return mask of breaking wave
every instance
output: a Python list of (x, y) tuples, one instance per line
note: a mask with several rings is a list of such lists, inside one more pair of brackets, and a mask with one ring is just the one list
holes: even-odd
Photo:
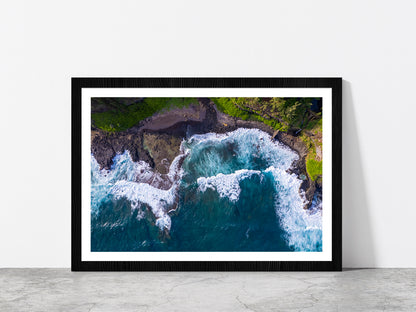
[[(303, 210), (306, 200), (300, 188), (302, 181), (294, 174), (287, 173), (293, 162), (299, 158), (297, 154), (285, 146), (275, 141), (266, 133), (257, 129), (245, 129), (241, 128), (227, 134), (218, 134), (210, 133), (202, 135), (196, 135), (188, 140), (187, 146), (190, 150), (190, 155), (184, 164), (186, 171), (197, 176), (198, 190), (205, 192), (208, 188), (217, 191), (220, 197), (226, 197), (232, 202), (237, 202), (241, 193), (240, 182), (253, 175), (259, 175), (261, 180), (267, 175), (273, 176), (275, 194), (275, 204), (274, 208), (279, 220), (280, 225), (285, 232), (288, 245), (297, 251), (322, 251), (322, 210), (316, 208), (319, 203), (314, 203), (313, 208), (309, 210)], [(252, 199), (255, 206), (256, 199)]]
[(113, 160), (113, 164), (110, 170), (100, 170), (97, 162), (93, 156), (91, 160), (91, 177), (92, 183), (91, 202), (92, 212), (97, 214), (101, 203), (112, 196), (116, 200), (124, 197), (130, 201), (132, 210), (140, 208), (141, 204), (146, 204), (151, 210), (156, 219), (156, 225), (162, 230), (166, 229), (170, 230), (171, 224), (171, 220), (168, 214), (172, 207), (177, 201), (177, 191), (183, 171), (180, 165), (181, 160), (187, 155), (185, 150), (181, 149), (181, 153), (173, 161), (167, 174), (162, 174), (154, 172), (150, 165), (143, 161), (135, 162), (134, 163), (128, 151), (116, 156)]
[[(274, 140), (266, 133), (257, 129), (247, 129), (241, 128), (232, 132), (221, 134), (210, 133), (201, 135), (195, 135), (182, 142), (179, 155), (174, 159), (167, 174), (157, 173), (144, 161), (133, 162), (128, 152), (115, 156), (111, 170), (100, 170), (97, 161), (91, 156), (91, 206), (93, 214), (99, 214), (100, 206), (105, 201), (124, 198), (129, 201), (132, 211), (137, 210), (146, 205), (155, 217), (157, 226), (164, 231), (171, 229), (172, 221), (169, 212), (177, 208), (179, 193), (189, 193), (190, 188), (195, 187), (201, 195), (209, 190), (216, 193), (218, 197), (229, 201), (231, 205), (237, 204), (248, 186), (242, 182), (251, 180), (263, 183), (271, 183), (273, 209), (276, 216), (276, 225), (283, 230), (287, 245), (294, 251), (322, 251), (322, 212), (320, 199), (315, 196), (312, 209), (304, 210), (305, 198), (303, 193), (299, 191), (302, 181), (294, 174), (288, 172), (294, 161), (298, 159), (298, 155), (282, 144)], [(256, 194), (250, 201), (247, 207), (255, 206), (264, 194)], [(249, 238), (251, 229), (248, 229), (245, 235)]]
[(220, 173), (215, 176), (206, 178), (207, 177), (198, 177), (197, 181), (200, 191), (205, 192), (207, 188), (215, 190), (219, 193), (220, 197), (228, 197), (231, 201), (236, 202), (239, 198), (241, 190), (239, 183), (242, 180), (254, 174), (260, 174), (261, 172), (256, 170), (252, 170), (242, 169), (243, 170), (238, 170), (234, 173), (226, 175)]

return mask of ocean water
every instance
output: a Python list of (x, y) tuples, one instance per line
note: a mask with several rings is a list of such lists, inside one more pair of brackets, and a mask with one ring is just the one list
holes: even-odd
[(128, 152), (115, 156), (111, 170), (100, 170), (95, 158), (91, 156), (91, 251), (322, 251), (322, 209), (319, 193), (314, 199), (311, 210), (303, 210), (305, 199), (299, 189), (301, 181), (296, 175), (286, 172), (298, 157), (296, 153), (278, 142), (272, 140), (268, 134), (257, 129), (240, 129), (224, 134), (211, 133), (191, 136), (182, 142), (179, 154), (172, 163), (168, 174), (155, 173), (146, 162), (133, 162)]

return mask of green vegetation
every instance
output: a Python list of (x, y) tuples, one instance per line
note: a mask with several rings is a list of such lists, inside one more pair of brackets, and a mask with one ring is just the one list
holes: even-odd
[(100, 104), (106, 107), (108, 111), (97, 113), (92, 113), (91, 117), (94, 125), (99, 128), (108, 132), (115, 132), (127, 130), (135, 125), (142, 120), (162, 110), (169, 110), (173, 108), (179, 108), (186, 107), (192, 104), (198, 105), (198, 101), (194, 98), (145, 98), (143, 101), (132, 104), (128, 106), (117, 102), (115, 98), (105, 102), (103, 99), (96, 99)]
[(231, 116), (237, 117), (243, 119), (241, 120), (246, 120), (250, 118), (250, 113), (249, 113), (238, 108), (237, 108), (233, 102), (233, 98), (228, 98), (222, 97), (220, 98), (212, 98), (218, 109), (222, 112)]
[[(275, 130), (294, 133), (300, 137), (309, 149), (306, 159), (306, 168), (308, 174), (314, 182), (322, 175), (322, 163), (321, 159), (322, 141), (322, 112), (312, 110), (312, 103), (317, 99), (311, 98), (263, 98), (253, 97), (227, 98), (222, 97), (218, 98), (212, 98), (218, 109), (225, 114), (245, 120), (259, 121), (269, 126)], [(129, 103), (116, 98), (94, 98), (94, 111), (91, 116), (93, 124), (97, 127), (108, 132), (115, 132), (127, 130), (147, 118), (158, 112), (165, 111), (175, 108), (187, 107), (191, 104), (200, 105), (196, 98), (151, 98), (137, 99), (137, 102)]]
[(281, 129), (282, 127), (278, 120), (269, 118), (262, 116), (260, 112), (257, 113), (253, 110), (245, 109), (245, 104), (242, 104), (248, 102), (252, 100), (257, 101), (258, 98), (225, 98), (212, 98), (218, 109), (222, 112), (231, 116), (239, 118), (243, 120), (254, 120), (262, 122), (268, 125), (274, 129), (277, 130)]
[(306, 169), (308, 174), (314, 182), (318, 177), (322, 176), (322, 162), (318, 156), (317, 158), (317, 152), (316, 150), (318, 146), (322, 151), (322, 142), (318, 139), (322, 133), (322, 121), (320, 120), (315, 123), (311, 131), (304, 132), (299, 136), (305, 144), (308, 149), (308, 153), (306, 159)]
[(300, 129), (312, 129), (317, 122), (321, 119), (321, 113), (314, 113), (311, 109), (313, 98), (260, 98), (256, 97), (250, 98), (241, 98), (213, 98), (214, 103), (216, 104), (219, 110), (226, 114), (246, 120), (258, 120), (270, 126), (276, 130), (284, 131)]
[(272, 119), (267, 119), (261, 116), (257, 115), (254, 115), (250, 117), (253, 119), (262, 122), (271, 127), (275, 130), (286, 131), (288, 130), (288, 127), (286, 125), (282, 125), (279, 121)]
[(290, 130), (294, 133), (300, 133), (299, 137), (301, 138), (308, 148), (308, 153), (306, 159), (306, 168), (309, 176), (314, 181), (322, 175), (322, 166), (321, 155), (317, 156), (317, 146), (322, 151), (322, 112), (317, 112), (312, 110), (312, 106), (313, 98), (262, 98), (254, 97), (252, 98), (214, 98), (212, 99), (219, 110), (226, 114), (246, 120), (256, 120), (265, 123), (275, 130), (286, 131)]
[(322, 161), (318, 161), (312, 158), (307, 158), (306, 163), (306, 169), (312, 181), (315, 181), (318, 177), (322, 175)]
[(305, 144), (308, 149), (308, 154), (316, 154), (315, 146), (313, 141), (310, 136), (308, 136), (304, 133), (302, 133), (299, 137)]
[[(320, 113), (316, 115), (319, 116), (319, 119), (316, 119), (309, 122), (304, 128), (304, 129), (309, 130), (314, 130), (315, 133), (318, 129), (322, 130), (322, 122), (321, 113)], [(318, 127), (319, 129), (316, 128)]]

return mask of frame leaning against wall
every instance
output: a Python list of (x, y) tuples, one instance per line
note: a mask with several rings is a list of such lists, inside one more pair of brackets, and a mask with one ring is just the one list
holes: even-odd
[[(76, 271), (333, 271), (342, 269), (342, 112), (342, 78), (336, 78), (72, 78), (72, 235), (72, 259), (71, 270)], [(329, 190), (324, 188), (323, 192), (332, 192), (332, 204), (330, 208), (332, 212), (332, 261), (326, 261), (82, 261), (82, 233), (81, 229), (82, 209), (82, 146), (81, 141), (83, 132), (81, 119), (82, 109), (82, 90), (89, 88), (212, 88), (324, 88), (331, 89), (332, 105), (332, 140), (331, 144), (332, 154), (332, 184)]]

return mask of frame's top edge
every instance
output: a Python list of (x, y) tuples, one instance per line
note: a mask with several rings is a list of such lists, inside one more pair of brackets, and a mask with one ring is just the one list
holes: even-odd
[(319, 79), (317, 80), (324, 79), (343, 79), (343, 77), (298, 77), (300, 76), (292, 77), (257, 77), (259, 76), (253, 77), (229, 77), (231, 76), (223, 77), (178, 77), (180, 76), (164, 77), (83, 77), (78, 76), (74, 77), (71, 77), (71, 79), (75, 80), (82, 79), (103, 79), (107, 80), (120, 79), (172, 79), (193, 79), (197, 80), (201, 79), (220, 80), (225, 79), (229, 80), (230, 79), (239, 79), (243, 80), (256, 79), (289, 79), (287, 80), (296, 79)]
[(195, 78), (187, 77), (155, 77), (141, 78), (127, 77), (123, 78), (119, 77), (72, 77), (72, 87), (76, 89), (87, 88), (333, 88), (337, 89), (341, 87), (342, 77), (318, 77), (314, 78), (310, 77), (220, 77), (216, 78), (212, 77), (199, 77)]

